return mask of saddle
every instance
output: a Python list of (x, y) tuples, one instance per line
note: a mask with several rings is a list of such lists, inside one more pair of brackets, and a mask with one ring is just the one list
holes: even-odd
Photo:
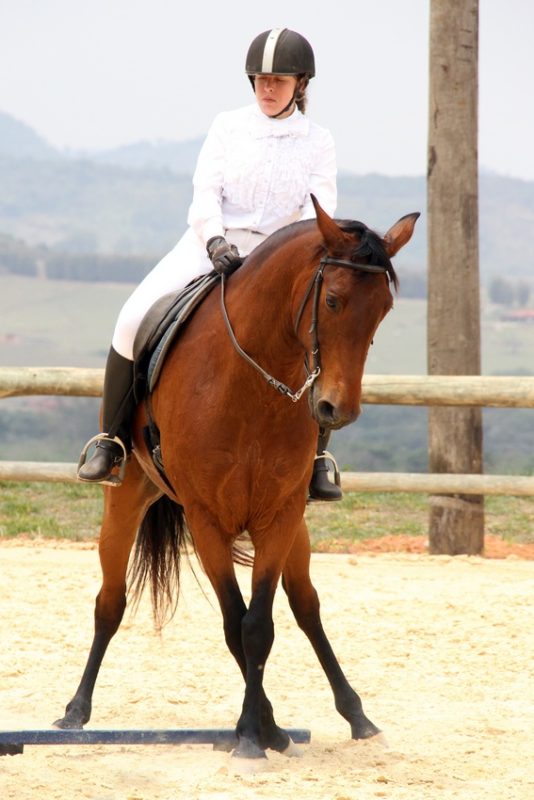
[(164, 481), (173, 490), (165, 471), (161, 453), (160, 433), (153, 416), (150, 399), (155, 388), (163, 365), (169, 350), (195, 311), (205, 298), (220, 281), (220, 275), (213, 271), (193, 280), (180, 292), (165, 295), (153, 304), (142, 321), (134, 342), (134, 391), (137, 402), (144, 400), (147, 419), (147, 424), (143, 431), (145, 442), (155, 467)]
[(134, 343), (134, 380), (136, 399), (139, 401), (154, 391), (165, 359), (171, 346), (176, 340), (187, 322), (204, 299), (220, 281), (220, 275), (213, 271), (193, 280), (179, 293), (173, 292), (163, 296), (153, 304), (143, 319), (137, 333)]

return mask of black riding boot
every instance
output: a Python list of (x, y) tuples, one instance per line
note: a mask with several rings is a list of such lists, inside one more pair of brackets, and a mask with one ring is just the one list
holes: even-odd
[[(322, 428), (319, 431), (317, 454), (314, 463), (312, 476), (309, 488), (309, 496), (311, 500), (334, 501), (342, 499), (342, 491), (339, 484), (339, 472), (334, 458), (326, 450), (331, 433)], [(328, 478), (328, 464), (329, 460), (334, 465), (334, 473), (336, 482), (332, 483)]]
[[(133, 372), (134, 362), (120, 355), (111, 347), (106, 364), (103, 395), (103, 433), (90, 440), (83, 449), (78, 467), (78, 479), (88, 482), (107, 482), (117, 486), (121, 483), (127, 456), (131, 446), (130, 428), (131, 418), (136, 405), (133, 388)], [(87, 448), (96, 441), (96, 446), (92, 457), (86, 462)], [(111, 475), (115, 466), (122, 467), (118, 475)]]

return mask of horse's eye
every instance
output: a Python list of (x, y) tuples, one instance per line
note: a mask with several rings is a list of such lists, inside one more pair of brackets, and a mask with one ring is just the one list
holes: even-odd
[(326, 304), (330, 309), (335, 310), (338, 308), (338, 302), (337, 298), (333, 295), (331, 294), (327, 294), (326, 297)]

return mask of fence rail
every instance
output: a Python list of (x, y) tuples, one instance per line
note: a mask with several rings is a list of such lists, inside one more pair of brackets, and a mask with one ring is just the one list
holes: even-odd
[[(441, 376), (408, 375), (366, 375), (363, 379), (362, 402), (368, 404), (388, 404), (434, 406), (465, 406), (534, 408), (534, 377)], [(98, 397), (102, 392), (104, 369), (28, 367), (1, 367), (0, 372), (0, 398), (33, 395), (60, 395)]]
[[(517, 408), (534, 408), (534, 377), (367, 375), (363, 381), (362, 402), (368, 404), (435, 406), (471, 406)], [(468, 494), (534, 496), (534, 476), (397, 473), (366, 473), (344, 472), (342, 476), (342, 486), (345, 491), (371, 492), (419, 492), (433, 494)], [(0, 367), (0, 398), (37, 395), (51, 395), (100, 397), (102, 392), (104, 369), (30, 367), (22, 368)], [(0, 481), (27, 481), (76, 482), (76, 464), (69, 463), (20, 462), (0, 461)]]
[[(342, 489), (346, 491), (368, 493), (393, 492), (443, 494), (503, 495), (530, 496), (534, 495), (534, 477), (502, 475), (400, 473), (371, 473), (341, 472)], [(0, 481), (29, 482), (39, 481), (76, 483), (76, 464), (65, 462), (32, 462), (0, 461)]]

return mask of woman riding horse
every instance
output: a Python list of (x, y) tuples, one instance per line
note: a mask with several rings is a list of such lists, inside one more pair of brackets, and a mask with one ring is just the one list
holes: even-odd
[[(163, 258), (134, 291), (121, 310), (114, 332), (106, 366), (103, 397), (103, 429), (92, 457), (78, 469), (79, 480), (94, 482), (106, 481), (127, 456), (131, 446), (131, 419), (135, 405), (133, 386), (133, 343), (142, 319), (154, 302), (168, 293), (180, 291), (193, 279), (214, 269), (225, 276), (231, 274), (254, 248), (271, 234), (292, 222), (314, 218), (315, 214), (311, 199), (312, 192), (326, 212), (333, 215), (337, 203), (335, 146), (330, 132), (305, 118), (306, 88), (315, 71), (314, 53), (308, 41), (300, 34), (288, 29), (277, 28), (261, 33), (252, 41), (246, 59), (246, 71), (255, 94), (256, 103), (215, 117), (201, 150), (193, 179), (194, 193), (188, 216), (189, 227), (172, 251)], [(327, 478), (328, 467), (325, 454), (328, 438), (326, 430), (321, 428), (309, 491), (312, 499), (335, 500), (341, 499), (341, 490)]]

